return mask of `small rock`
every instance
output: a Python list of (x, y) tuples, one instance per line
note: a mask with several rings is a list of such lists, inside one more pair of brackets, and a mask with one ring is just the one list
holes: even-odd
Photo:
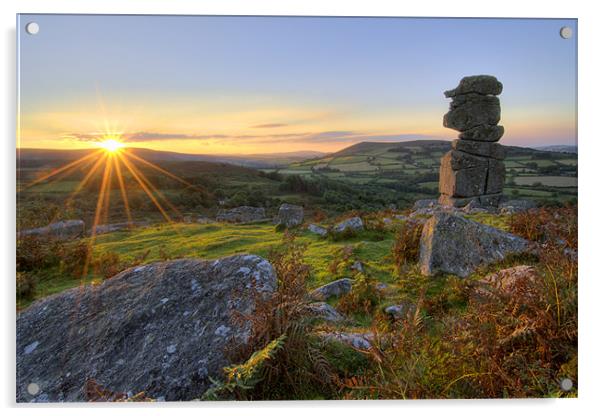
[(363, 231), (364, 227), (362, 219), (359, 217), (352, 217), (341, 222), (337, 224), (333, 227), (333, 232), (336, 234), (341, 234), (349, 231), (354, 232), (359, 232)]
[(415, 305), (408, 303), (400, 303), (402, 304), (391, 305), (385, 308), (384, 311), (385, 313), (395, 319), (402, 319), (408, 317), (409, 314), (415, 312)]
[(265, 209), (261, 207), (241, 206), (227, 210), (220, 210), (216, 216), (216, 220), (221, 222), (244, 223), (266, 220), (266, 216)]
[(517, 284), (523, 283), (526, 279), (529, 284), (537, 283), (541, 278), (536, 269), (533, 266), (522, 265), (504, 269), (488, 275), (476, 283), (475, 294), (478, 297), (483, 297), (486, 293), (492, 289), (496, 290), (507, 295), (512, 295), (513, 291)]
[(307, 228), (309, 232), (316, 234), (323, 237), (324, 235), (325, 237), (328, 233), (327, 229), (318, 225), (314, 224), (309, 224), (308, 228)]
[(284, 226), (288, 228), (298, 226), (303, 223), (304, 214), (303, 207), (295, 205), (285, 203), (280, 206), (276, 223)]
[(17, 234), (18, 237), (31, 236), (36, 237), (55, 238), (61, 240), (65, 240), (83, 237), (85, 230), (85, 224), (83, 220), (67, 220), (54, 223), (52, 223), (45, 227), (23, 230)]
[(370, 333), (356, 333), (334, 332), (329, 333), (324, 333), (320, 334), (325, 340), (330, 341), (336, 341), (341, 342), (350, 346), (356, 349), (363, 350), (369, 350), (371, 347), (371, 342), (374, 336)]
[(513, 200), (510, 200), (503, 202), (499, 205), (499, 209), (501, 214), (512, 214), (520, 212), (527, 211), (531, 209), (537, 208), (537, 203), (534, 201), (526, 199), (517, 199)]
[(197, 223), (202, 224), (209, 224), (215, 222), (215, 221), (205, 216), (198, 216), (196, 220)]
[(330, 305), (324, 302), (316, 302), (308, 305), (307, 308), (308, 314), (317, 318), (319, 318), (329, 322), (337, 323), (345, 320), (344, 316), (340, 314), (337, 310)]
[(438, 205), (438, 203), (437, 199), (423, 199), (415, 201), (415, 202), (413, 206), (413, 210), (417, 210), (425, 208), (432, 208)]
[(362, 262), (358, 260), (359, 261), (355, 261), (350, 267), (351, 269), (356, 271), (360, 273), (364, 273), (364, 266)]
[(310, 293), (310, 297), (315, 300), (324, 301), (332, 297), (339, 297), (351, 291), (353, 283), (353, 280), (348, 278), (342, 278), (322, 286), (314, 290)]
[(88, 234), (92, 234), (99, 235), (108, 233), (113, 232), (125, 230), (133, 228), (139, 225), (146, 225), (146, 223), (138, 223), (120, 222), (122, 223), (105, 224), (101, 224), (94, 227), (90, 230)]

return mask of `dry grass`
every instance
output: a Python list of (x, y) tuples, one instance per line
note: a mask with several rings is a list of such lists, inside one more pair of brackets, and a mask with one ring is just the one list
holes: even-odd
[[(543, 209), (539, 219), (537, 210), (515, 216), (513, 231), (542, 242), (537, 265), (538, 278), (532, 279), (518, 279), (500, 291), (492, 287), (476, 296), (469, 282), (457, 281), (437, 296), (422, 297), (413, 319), (407, 319), (396, 325), (374, 325), (377, 334), (375, 346), (368, 354), (372, 362), (371, 370), (360, 376), (350, 377), (344, 381), (345, 398), (442, 398), (572, 397), (577, 395), (577, 265), (575, 257), (567, 254), (566, 248), (576, 249), (576, 207), (566, 207), (559, 211)], [(558, 384), (564, 378), (571, 378), (575, 387), (571, 392), (564, 392)], [(467, 301), (466, 307), (450, 309), (444, 306), (455, 299), (460, 303)]]
[(409, 265), (418, 261), (419, 255), (421, 233), (422, 235), (423, 224), (413, 221), (406, 221), (397, 232), (394, 244), (392, 250), (392, 254), (395, 266), (399, 274), (403, 273)]

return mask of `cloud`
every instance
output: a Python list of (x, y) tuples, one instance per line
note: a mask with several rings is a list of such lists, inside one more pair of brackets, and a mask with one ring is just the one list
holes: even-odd
[(288, 124), (278, 123), (273, 123), (269, 124), (262, 124), (251, 126), (251, 128), (275, 128), (288, 126)]

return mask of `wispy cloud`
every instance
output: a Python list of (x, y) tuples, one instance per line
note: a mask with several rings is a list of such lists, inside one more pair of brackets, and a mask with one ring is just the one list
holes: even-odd
[(271, 123), (267, 124), (262, 124), (251, 126), (251, 128), (257, 128), (261, 129), (266, 128), (275, 128), (284, 127), (288, 126), (288, 124), (280, 123)]

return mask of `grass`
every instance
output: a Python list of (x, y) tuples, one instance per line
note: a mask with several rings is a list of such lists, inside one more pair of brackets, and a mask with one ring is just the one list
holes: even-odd
[[(281, 284), (278, 293), (254, 315), (239, 318), (252, 321), (253, 337), (250, 345), (233, 345), (234, 365), (225, 370), (227, 384), (215, 384), (215, 398), (264, 399), (540, 397), (574, 396), (577, 392), (562, 393), (555, 380), (565, 376), (577, 381), (576, 354), (576, 263), (556, 251), (544, 252), (538, 258), (532, 255), (514, 256), (478, 270), (465, 280), (449, 275), (422, 277), (416, 264), (418, 240), (409, 223), (396, 220), (386, 228), (381, 220), (390, 212), (364, 214), (367, 230), (346, 239), (322, 238), (301, 230), (293, 237), (287, 233), (277, 232), (272, 224), (184, 224), (156, 226), (98, 236), (94, 250), (94, 259), (117, 257), (126, 264), (190, 257), (212, 259), (239, 253), (254, 253), (270, 259), (277, 271)], [(471, 214), (466, 217), (539, 241), (565, 241), (568, 247), (576, 249), (576, 208), (546, 208), (512, 216), (502, 216), (486, 213)], [(518, 286), (520, 297), (512, 303), (505, 298), (493, 297), (478, 305), (470, 295), (477, 281), (488, 274), (517, 265), (533, 265), (542, 276), (543, 287), (536, 288), (536, 298), (531, 295), (532, 288)], [(353, 291), (339, 299), (330, 299), (329, 303), (349, 319), (337, 324), (310, 320), (299, 312), (310, 289), (342, 277), (354, 278)], [(102, 277), (90, 275), (83, 283), (54, 267), (38, 275), (37, 296), (53, 293), (84, 283), (99, 282)], [(316, 334), (334, 331), (375, 334), (378, 349), (361, 353), (335, 341), (325, 342)], [(414, 306), (401, 322), (383, 314), (384, 307), (400, 303)], [(365, 267), (362, 273), (351, 270), (350, 265), (359, 259)], [(388, 285), (385, 291), (376, 288), (381, 281)], [(512, 340), (512, 349), (508, 349), (506, 340)], [(500, 371), (505, 377), (490, 377)], [(31, 299), (18, 304), (23, 308)], [(298, 380), (313, 380), (309, 384)]]
[[(120, 231), (97, 236), (93, 250), (93, 259), (100, 259), (105, 255), (115, 253), (123, 264), (129, 264), (143, 258), (143, 262), (147, 263), (178, 258), (198, 258), (210, 260), (237, 254), (248, 253), (266, 257), (272, 249), (281, 243), (282, 233), (276, 232), (274, 225), (267, 223), (243, 225), (225, 224), (182, 224), (151, 226), (130, 231)], [(355, 272), (348, 267), (339, 268), (338, 273), (333, 273), (328, 267), (338, 258), (345, 247), (353, 247), (353, 256), (349, 263), (360, 260), (371, 277), (378, 281), (394, 285), (398, 283), (396, 268), (391, 252), (395, 239), (395, 230), (382, 232), (364, 232), (350, 238), (338, 241), (323, 238), (302, 230), (297, 237), (297, 242), (307, 245), (305, 260), (311, 270), (307, 284), (310, 289), (343, 277), (353, 277)], [(101, 282), (104, 277), (93, 273), (83, 280), (54, 267), (38, 273), (38, 281), (35, 299), (60, 292), (83, 283)], [(468, 215), (473, 220), (507, 230), (507, 218), (485, 213)], [(20, 308), (28, 306), (33, 299), (24, 299), (19, 304)]]

